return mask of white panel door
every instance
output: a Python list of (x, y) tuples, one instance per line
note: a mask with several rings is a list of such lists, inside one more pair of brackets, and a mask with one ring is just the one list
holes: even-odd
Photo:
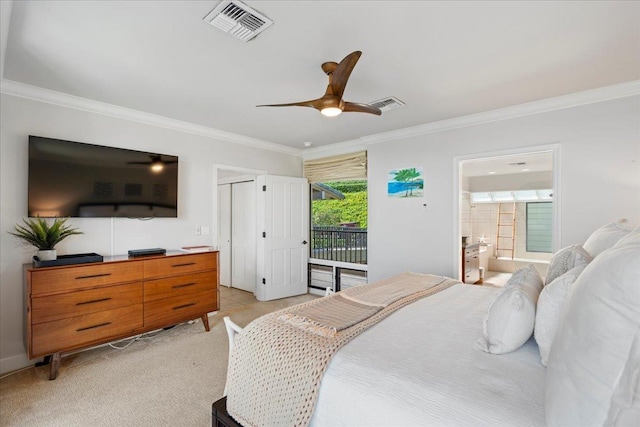
[(220, 284), (228, 287), (231, 286), (231, 184), (218, 185), (218, 199), (217, 207), (218, 229), (219, 268), (220, 278)]
[(231, 232), (232, 251), (231, 282), (232, 287), (251, 292), (255, 292), (256, 274), (256, 198), (255, 181), (236, 183), (231, 184), (231, 202), (232, 209)]
[(277, 299), (307, 293), (308, 279), (307, 273), (308, 263), (309, 220), (309, 186), (306, 179), (265, 175), (258, 177), (258, 220), (261, 227), (258, 232), (263, 233), (258, 245), (258, 282), (256, 288), (256, 298), (261, 301)]

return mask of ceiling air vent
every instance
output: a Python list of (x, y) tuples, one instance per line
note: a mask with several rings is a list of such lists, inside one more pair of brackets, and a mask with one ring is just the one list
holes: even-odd
[(273, 21), (248, 6), (237, 0), (226, 0), (221, 3), (202, 20), (224, 31), (245, 42), (250, 41), (274, 23)]
[(378, 107), (382, 112), (387, 111), (405, 106), (404, 102), (394, 97), (390, 97), (369, 103), (370, 106)]

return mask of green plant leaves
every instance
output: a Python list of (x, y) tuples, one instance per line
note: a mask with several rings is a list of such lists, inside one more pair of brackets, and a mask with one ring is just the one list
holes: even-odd
[(67, 218), (56, 218), (51, 226), (42, 218), (35, 218), (31, 219), (24, 219), (24, 226), (19, 224), (15, 225), (12, 231), (9, 231), (10, 234), (22, 240), (28, 244), (34, 246), (40, 250), (49, 250), (54, 249), (59, 242), (72, 235), (84, 233), (75, 228), (73, 228), (66, 224)]
[(360, 228), (367, 228), (368, 219), (367, 202), (367, 191), (362, 191), (351, 193), (345, 193), (345, 200), (314, 200), (312, 203), (312, 215), (313, 225), (324, 226), (336, 226), (342, 223), (358, 223)]

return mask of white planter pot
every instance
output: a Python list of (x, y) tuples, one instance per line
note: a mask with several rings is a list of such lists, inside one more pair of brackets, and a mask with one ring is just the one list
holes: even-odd
[(38, 250), (37, 253), (38, 259), (41, 261), (49, 261), (56, 260), (57, 258), (57, 252), (54, 248), (53, 250)]

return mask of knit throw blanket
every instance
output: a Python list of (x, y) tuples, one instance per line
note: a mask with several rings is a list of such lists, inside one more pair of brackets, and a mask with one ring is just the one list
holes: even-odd
[(237, 337), (230, 357), (227, 378), (227, 407), (229, 414), (244, 426), (308, 426), (315, 405), (322, 376), (331, 358), (337, 350), (360, 333), (400, 308), (417, 300), (436, 293), (460, 282), (446, 277), (413, 273), (405, 273), (367, 285), (351, 288), (335, 294), (265, 315), (253, 321)]

